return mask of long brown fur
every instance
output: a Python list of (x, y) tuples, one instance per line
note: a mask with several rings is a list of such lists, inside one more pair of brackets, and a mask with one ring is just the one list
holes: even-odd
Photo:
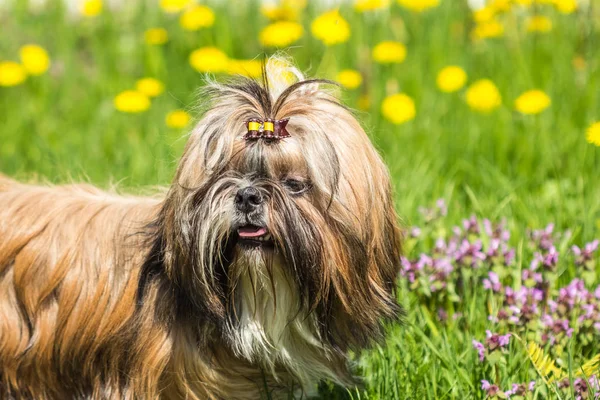
[[(324, 376), (346, 386), (353, 383), (346, 356), (348, 350), (358, 351), (382, 337), (383, 321), (400, 315), (393, 288), (399, 266), (400, 238), (387, 170), (357, 121), (335, 98), (318, 87), (324, 82), (301, 80), (291, 86), (266, 75), (264, 85), (247, 80), (224, 85), (210, 84), (208, 109), (191, 134), (169, 193), (153, 198), (116, 195), (87, 185), (47, 186), (22, 184), (0, 175), (0, 399), (257, 399), (268, 394), (276, 398), (310, 390)], [(231, 232), (233, 196), (240, 187), (255, 186), (267, 199), (264, 217), (275, 242), (275, 251), (260, 253), (237, 248)], [(243, 121), (250, 117), (290, 119), (288, 129), (293, 136), (277, 144), (245, 142)], [(298, 174), (310, 180), (310, 189), (302, 196), (291, 196), (279, 179)]]

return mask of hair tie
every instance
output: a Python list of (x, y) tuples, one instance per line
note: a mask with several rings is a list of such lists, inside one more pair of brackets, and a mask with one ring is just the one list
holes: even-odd
[(280, 120), (267, 119), (263, 121), (254, 118), (246, 121), (247, 128), (247, 132), (244, 136), (244, 140), (255, 140), (259, 139), (276, 140), (287, 138), (291, 136), (286, 128), (290, 118), (287, 118)]

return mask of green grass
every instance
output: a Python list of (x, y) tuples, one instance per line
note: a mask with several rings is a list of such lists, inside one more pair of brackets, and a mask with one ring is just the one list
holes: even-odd
[[(328, 49), (310, 35), (310, 21), (322, 10), (312, 3), (303, 13), (304, 38), (286, 51), (309, 74), (332, 79), (341, 68), (359, 69), (366, 78), (361, 88), (342, 93), (347, 104), (356, 109), (360, 93), (369, 95), (371, 109), (357, 112), (392, 173), (397, 209), (404, 225), (421, 224), (418, 208), (442, 197), (449, 202), (449, 215), (445, 222), (447, 228), (473, 213), (496, 220), (506, 216), (513, 235), (511, 241), (516, 247), (523, 244), (527, 227), (538, 228), (554, 221), (560, 230), (571, 229), (576, 244), (597, 238), (600, 218), (600, 149), (586, 142), (585, 131), (592, 122), (600, 119), (600, 26), (596, 0), (589, 7), (571, 15), (560, 14), (548, 5), (504, 15), (505, 37), (474, 43), (469, 34), (474, 22), (463, 0), (444, 0), (440, 7), (418, 15), (392, 4), (391, 9), (362, 15), (345, 6), (340, 11), (351, 25), (352, 35), (348, 42)], [(24, 0), (0, 9), (0, 60), (17, 60), (19, 46), (33, 41), (49, 51), (54, 66), (45, 75), (28, 79), (23, 85), (0, 89), (0, 172), (26, 179), (36, 176), (55, 182), (84, 179), (104, 187), (117, 181), (124, 191), (137, 191), (147, 185), (168, 185), (185, 142), (185, 132), (165, 127), (164, 114), (179, 107), (195, 112), (197, 90), (204, 78), (188, 65), (188, 53), (201, 46), (216, 45), (233, 58), (253, 58), (273, 50), (261, 48), (256, 37), (267, 22), (255, 2), (224, 2), (213, 5), (217, 16), (214, 27), (194, 33), (182, 32), (176, 17), (164, 14), (158, 7), (131, 1), (118, 12), (106, 12), (94, 19), (71, 19), (57, 1), (33, 14)], [(323, 386), (324, 398), (351, 396), (360, 399), (484, 398), (478, 380), (487, 379), (470, 344), (474, 337), (481, 339), (488, 327), (485, 298), (475, 291), (461, 300), (465, 318), (458, 324), (440, 325), (420, 297), (405, 289), (400, 298), (409, 312), (405, 326), (390, 327), (389, 342), (365, 354), (359, 368), (365, 379), (364, 387), (348, 393)], [(443, 94), (434, 85), (438, 70), (451, 63), (464, 67), (471, 83), (480, 78), (493, 79), (502, 94), (503, 106), (488, 115), (474, 113), (464, 101), (464, 90), (455, 94)], [(167, 91), (152, 102), (151, 110), (138, 115), (119, 113), (112, 104), (115, 95), (134, 86), (136, 80), (147, 75), (164, 81)], [(381, 99), (400, 90), (415, 99), (418, 114), (414, 120), (397, 127), (380, 116)], [(381, 40), (401, 40), (409, 51), (405, 63), (385, 67), (370, 61), (370, 50)], [(539, 115), (525, 116), (514, 111), (513, 101), (523, 92), (537, 87), (551, 96), (552, 106)], [(500, 372), (503, 382), (520, 382), (533, 375), (519, 343), (512, 343), (510, 360)], [(553, 31), (538, 35), (524, 32), (524, 18), (536, 11), (553, 19)], [(154, 26), (166, 27), (171, 39), (165, 46), (149, 46), (143, 43), (143, 30)], [(574, 68), (574, 57), (585, 59), (584, 68)], [(576, 274), (571, 267), (561, 279), (566, 282)], [(409, 256), (431, 249), (422, 243)], [(542, 389), (535, 398), (553, 398)], [(518, 259), (523, 263), (531, 261), (527, 253)]]

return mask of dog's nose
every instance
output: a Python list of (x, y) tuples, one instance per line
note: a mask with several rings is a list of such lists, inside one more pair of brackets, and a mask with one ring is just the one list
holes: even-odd
[(254, 211), (261, 205), (262, 201), (262, 197), (260, 193), (256, 188), (250, 186), (238, 190), (238, 191), (235, 197), (235, 204), (238, 210), (246, 213), (250, 213)]

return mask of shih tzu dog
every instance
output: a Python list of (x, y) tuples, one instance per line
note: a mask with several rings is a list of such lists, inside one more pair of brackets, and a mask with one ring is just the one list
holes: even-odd
[(261, 82), (243, 78), (225, 83), (209, 83), (204, 93), (208, 105), (201, 120), (192, 131), (171, 186), (164, 196), (151, 198), (115, 195), (87, 185), (33, 186), (0, 177), (0, 399), (232, 399), (287, 398), (314, 393), (316, 383), (325, 378), (344, 386), (356, 382), (348, 366), (348, 351), (358, 351), (382, 336), (384, 321), (397, 318), (400, 312), (394, 291), (400, 256), (400, 234), (392, 200), (389, 172), (356, 119), (326, 88), (333, 82), (303, 78), (298, 70), (274, 59), (267, 62)]

